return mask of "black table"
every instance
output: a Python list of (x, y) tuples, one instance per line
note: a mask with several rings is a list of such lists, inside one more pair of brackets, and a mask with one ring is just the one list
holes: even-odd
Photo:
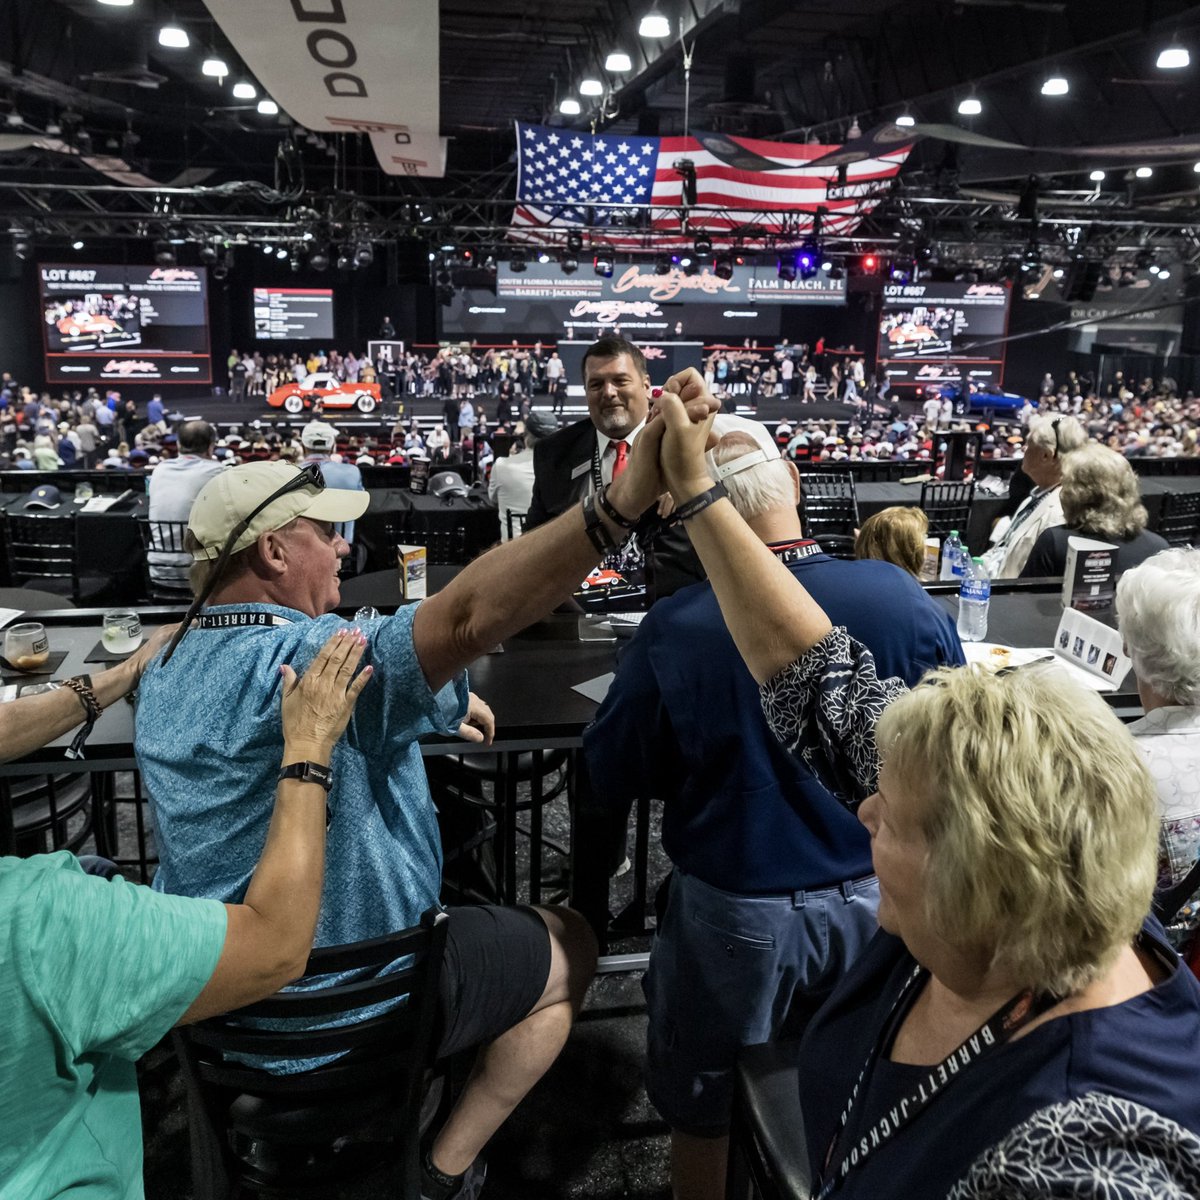
[(403, 489), (372, 489), (369, 508), (356, 524), (355, 539), (367, 548), (367, 565), (379, 569), (395, 565), (395, 549), (385, 534), (388, 518), (407, 517), (413, 529), (449, 532), (459, 527), (464, 528), (466, 559), (471, 559), (501, 540), (498, 511), (481, 496), (442, 499), (426, 494), (415, 494)]

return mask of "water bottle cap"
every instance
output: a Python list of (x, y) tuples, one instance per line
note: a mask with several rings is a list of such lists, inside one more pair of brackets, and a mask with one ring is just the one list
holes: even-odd
[(971, 559), (974, 563), (982, 565), (983, 563), (983, 558), (979, 556), (976, 556)]

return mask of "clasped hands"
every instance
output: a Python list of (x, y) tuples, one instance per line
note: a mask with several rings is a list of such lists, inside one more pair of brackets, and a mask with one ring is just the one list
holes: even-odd
[(657, 502), (661, 514), (673, 504), (681, 504), (714, 486), (705, 459), (705, 451), (717, 440), (712, 433), (713, 420), (721, 404), (709, 393), (702, 377), (693, 367), (671, 376), (652, 406), (649, 417), (633, 445), (627, 469), (610, 485), (609, 500), (626, 515), (639, 514)]

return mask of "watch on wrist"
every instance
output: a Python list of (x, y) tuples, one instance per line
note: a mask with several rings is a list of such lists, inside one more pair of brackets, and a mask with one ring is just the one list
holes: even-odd
[(330, 767), (310, 761), (305, 761), (284, 766), (280, 771), (278, 776), (278, 780), (292, 779), (319, 784), (327, 793), (331, 790), (333, 782), (333, 774)]

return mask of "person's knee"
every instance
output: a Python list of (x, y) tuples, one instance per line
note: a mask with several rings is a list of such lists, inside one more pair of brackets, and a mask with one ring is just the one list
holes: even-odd
[(595, 974), (598, 956), (598, 944), (594, 933), (585, 918), (574, 910), (563, 906), (549, 905), (535, 909), (546, 923), (551, 943), (551, 967), (543, 999), (543, 1005), (569, 1000), (576, 1011), (581, 1006), (585, 992)]

